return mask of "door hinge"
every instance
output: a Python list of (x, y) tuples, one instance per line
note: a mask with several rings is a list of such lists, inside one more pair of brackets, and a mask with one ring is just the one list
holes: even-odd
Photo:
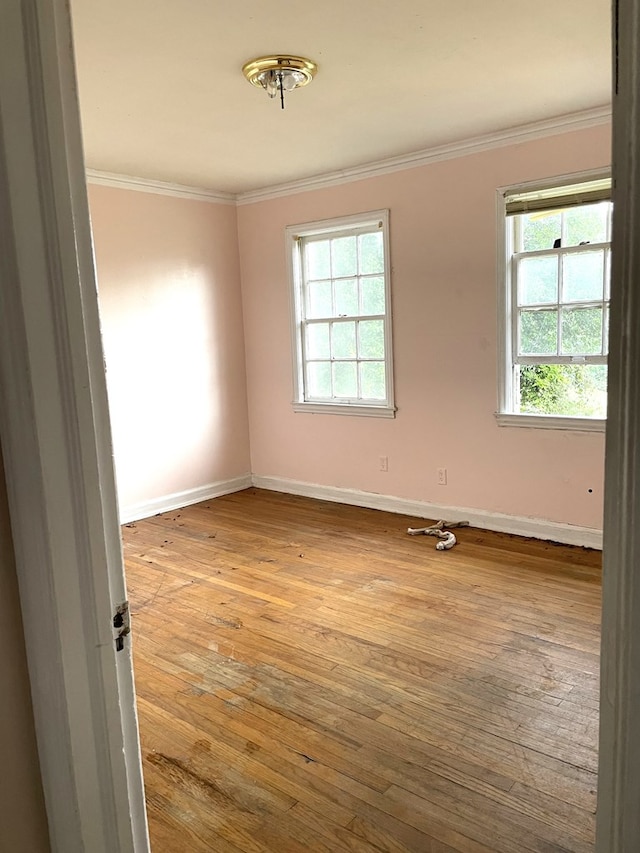
[(131, 632), (130, 624), (129, 603), (126, 601), (117, 606), (113, 619), (113, 628), (118, 632), (115, 638), (116, 651), (122, 651), (124, 647), (124, 638)]

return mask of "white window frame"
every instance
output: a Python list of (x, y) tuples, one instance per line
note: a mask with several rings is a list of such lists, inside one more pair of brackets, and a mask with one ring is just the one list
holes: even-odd
[[(295, 412), (337, 414), (394, 418), (396, 410), (394, 399), (390, 253), (389, 244), (389, 210), (379, 210), (353, 215), (289, 226), (285, 230), (290, 282), (291, 310), (292, 350), (294, 360), (293, 383), (294, 392), (292, 405)], [(323, 401), (305, 399), (304, 369), (305, 365), (304, 346), (304, 287), (300, 238), (321, 236), (346, 235), (374, 227), (382, 231), (384, 252), (385, 314), (366, 319), (384, 319), (386, 400), (366, 401), (360, 399)]]
[[(506, 211), (506, 199), (516, 194), (555, 189), (591, 181), (610, 179), (610, 170), (597, 169), (497, 189), (497, 241), (498, 305), (498, 409), (496, 419), (499, 426), (553, 429), (593, 432), (605, 432), (606, 419), (584, 417), (535, 414), (514, 412), (514, 404), (512, 375), (517, 334), (513, 292), (515, 286), (513, 268), (513, 229), (509, 227)], [(569, 357), (558, 359), (569, 363), (576, 363)], [(605, 357), (600, 363), (608, 363)]]

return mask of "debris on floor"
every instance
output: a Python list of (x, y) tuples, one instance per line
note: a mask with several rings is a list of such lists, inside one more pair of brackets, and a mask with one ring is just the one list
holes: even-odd
[(441, 520), (432, 525), (424, 528), (408, 528), (407, 533), (410, 535), (424, 535), (438, 537), (440, 541), (436, 543), (436, 550), (450, 550), (457, 542), (456, 536), (450, 531), (444, 528), (456, 528), (470, 525), (468, 520), (452, 522)]

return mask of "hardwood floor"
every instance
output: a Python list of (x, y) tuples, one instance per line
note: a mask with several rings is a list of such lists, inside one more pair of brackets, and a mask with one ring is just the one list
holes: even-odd
[(435, 552), (435, 539), (405, 534), (415, 519), (252, 489), (125, 526), (123, 534), (134, 635), (135, 671), (150, 829), (154, 853), (340, 851), (399, 853), (593, 853), (597, 752), (600, 553), (470, 529), (459, 530), (459, 545), (450, 552)]

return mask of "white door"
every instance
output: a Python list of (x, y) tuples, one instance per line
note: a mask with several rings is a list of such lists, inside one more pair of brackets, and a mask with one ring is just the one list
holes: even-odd
[(113, 612), (126, 598), (111, 447), (111, 442), (68, 8), (64, 0), (0, 0), (0, 432), (6, 472), (43, 787), (54, 853), (144, 853), (149, 849), (143, 791), (129, 638), (124, 638), (122, 651), (116, 651)]

